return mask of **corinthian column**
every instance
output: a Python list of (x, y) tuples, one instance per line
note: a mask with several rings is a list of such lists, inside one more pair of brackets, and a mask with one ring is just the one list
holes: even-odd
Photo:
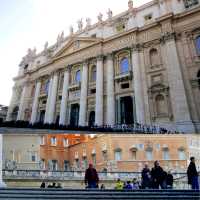
[(49, 106), (49, 122), (48, 120), (49, 124), (50, 124), (54, 122), (54, 118), (56, 105), (57, 94), (58, 82), (58, 73), (55, 73), (53, 77), (52, 86), (51, 98)]
[(133, 48), (132, 55), (132, 61), (133, 75), (134, 79), (133, 80), (133, 84), (135, 100), (136, 114), (137, 122), (143, 124), (145, 123), (145, 111), (144, 98), (142, 85), (141, 71), (140, 60), (139, 49), (137, 48)]
[(173, 114), (177, 127), (178, 131), (189, 132), (195, 132), (194, 124), (192, 122), (186, 92), (184, 85), (183, 75), (181, 70), (181, 66), (178, 55), (175, 40), (174, 34), (172, 34), (166, 33), (163, 38), (165, 45), (163, 46), (165, 53), (166, 54), (162, 57), (164, 58), (168, 73), (168, 77), (170, 89), (170, 93), (172, 106), (173, 110)]
[(44, 122), (45, 124), (49, 123), (49, 110), (51, 98), (52, 88), (53, 77), (51, 77), (50, 80), (48, 88), (48, 94), (46, 106), (45, 113), (45, 117)]
[(27, 93), (27, 88), (28, 88), (26, 84), (25, 85), (23, 88), (20, 100), (19, 110), (17, 118), (17, 120), (23, 120), (24, 118), (24, 110), (25, 104), (24, 106), (25, 102), (25, 98)]
[(107, 60), (107, 121), (107, 125), (114, 125), (115, 123), (115, 104), (114, 87), (114, 73), (113, 58), (112, 54), (110, 55), (108, 55)]
[(103, 125), (103, 56), (99, 56), (97, 59), (97, 70), (96, 87), (96, 98), (95, 115), (95, 124), (99, 126)]
[(38, 110), (38, 104), (41, 86), (41, 81), (39, 80), (36, 85), (35, 93), (33, 102), (32, 109), (31, 119), (30, 123), (33, 124), (36, 122)]
[(87, 102), (87, 94), (88, 78), (88, 65), (89, 64), (85, 63), (84, 62), (83, 67), (81, 81), (81, 89), (80, 104), (79, 121), (79, 126), (85, 126), (86, 124), (86, 118)]
[(65, 125), (66, 123), (67, 106), (68, 96), (69, 79), (69, 69), (67, 69), (64, 74), (63, 88), (62, 93), (62, 97), (60, 109), (60, 115), (59, 124), (61, 125)]

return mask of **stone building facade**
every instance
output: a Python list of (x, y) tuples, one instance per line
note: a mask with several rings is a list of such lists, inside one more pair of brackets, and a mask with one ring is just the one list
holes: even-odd
[(56, 123), (75, 126), (98, 125), (131, 124), (136, 122), (141, 124), (160, 125), (169, 129), (187, 132), (199, 132), (200, 128), (200, 22), (200, 0), (155, 0), (136, 8), (131, 0), (128, 3), (128, 10), (113, 17), (112, 10), (108, 11), (106, 21), (102, 20), (103, 14), (99, 14), (97, 23), (92, 25), (89, 18), (84, 28), (82, 20), (78, 21), (78, 31), (74, 32), (71, 26), (70, 35), (66, 36), (62, 33), (58, 36), (56, 44), (50, 46), (46, 43), (42, 52), (38, 53), (34, 50), (29, 49), (27, 54), (20, 63), (18, 76), (14, 78), (15, 83), (6, 121), (17, 120), (23, 120), (32, 123), (41, 122), (49, 124)]

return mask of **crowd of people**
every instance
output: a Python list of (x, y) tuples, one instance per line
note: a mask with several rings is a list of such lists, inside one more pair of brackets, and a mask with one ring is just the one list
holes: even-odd
[[(163, 170), (158, 161), (154, 161), (154, 166), (151, 170), (147, 164), (146, 163), (141, 173), (141, 181), (139, 181), (135, 178), (131, 181), (123, 181), (119, 179), (118, 178), (115, 184), (115, 189), (118, 190), (128, 190), (149, 189), (173, 189), (173, 184), (174, 180), (173, 176), (170, 171), (167, 172)], [(85, 176), (84, 180), (86, 189), (98, 189), (98, 188), (102, 190), (106, 189), (104, 184), (101, 184), (100, 188), (99, 186), (99, 177), (97, 171), (93, 166), (91, 163), (88, 168), (85, 172)], [(190, 163), (187, 170), (188, 184), (191, 185), (191, 189), (195, 190), (199, 190), (198, 174), (195, 163), (195, 159), (196, 158), (192, 157), (190, 159)], [(54, 181), (54, 183), (48, 185), (47, 188), (62, 188), (61, 184), (57, 182), (57, 185)], [(42, 181), (41, 188), (46, 188), (46, 183)]]
[[(141, 179), (140, 183), (135, 177), (132, 181), (121, 181), (119, 178), (116, 182), (115, 189), (118, 190), (127, 190), (148, 189), (173, 189), (174, 178), (171, 172), (169, 171), (167, 172), (163, 170), (158, 161), (154, 161), (154, 166), (151, 170), (146, 163), (141, 173)], [(190, 165), (189, 165), (187, 170), (188, 184), (192, 185), (190, 189), (199, 190), (198, 175), (198, 174), (195, 163), (195, 158), (191, 156), (190, 161)], [(86, 188), (99, 188), (99, 179), (98, 174), (95, 168), (90, 164), (88, 169), (86, 170), (85, 175), (85, 180)], [(105, 189), (105, 186), (102, 184), (100, 188), (101, 189)]]

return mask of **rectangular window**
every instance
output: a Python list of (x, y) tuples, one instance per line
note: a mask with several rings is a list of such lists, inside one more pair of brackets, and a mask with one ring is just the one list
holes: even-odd
[(53, 171), (57, 171), (58, 169), (58, 161), (56, 160), (52, 160), (52, 169)]
[(103, 160), (106, 161), (108, 160), (108, 156), (107, 151), (103, 151), (102, 154)]
[(134, 150), (135, 151), (131, 151), (131, 160), (136, 160), (136, 156), (137, 152)]
[(96, 165), (96, 154), (92, 154), (92, 162), (95, 167)]
[(115, 151), (115, 159), (116, 161), (120, 161), (122, 158), (122, 152), (120, 151)]
[(64, 171), (69, 171), (70, 170), (69, 161), (68, 160), (64, 160)]
[(151, 151), (146, 151), (146, 159), (149, 160), (153, 160), (153, 152)]
[(169, 150), (163, 150), (163, 160), (169, 160), (170, 158), (169, 154)]
[(185, 151), (183, 150), (178, 150), (179, 161), (180, 160), (186, 160), (186, 158)]
[(33, 152), (31, 154), (31, 162), (36, 162), (36, 154), (37, 153)]
[(45, 145), (45, 136), (41, 136), (40, 139), (40, 145)]
[(57, 142), (57, 141), (56, 137), (51, 137), (51, 144), (52, 146), (56, 146)]
[(69, 142), (68, 139), (64, 138), (63, 141), (63, 145), (64, 147), (68, 147), (69, 146)]

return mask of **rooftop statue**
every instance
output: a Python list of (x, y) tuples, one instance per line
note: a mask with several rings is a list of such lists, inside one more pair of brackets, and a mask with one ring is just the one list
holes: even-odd
[(61, 45), (61, 44), (64, 40), (64, 32), (63, 30), (61, 34), (58, 34), (57, 39), (57, 45), (56, 43), (57, 47)]
[(128, 6), (129, 10), (132, 10), (133, 8), (133, 0), (129, 0), (128, 2)]
[(80, 20), (77, 21), (78, 25), (78, 31), (82, 31), (83, 27), (83, 23), (81, 18)]
[(111, 20), (113, 16), (113, 13), (109, 7), (107, 14), (108, 16), (108, 20)]
[(86, 18), (86, 26), (88, 29), (91, 25), (91, 18)]
[(103, 19), (103, 14), (101, 13), (99, 13), (98, 17), (97, 15), (98, 21), (98, 23), (102, 23)]
[(74, 31), (73, 26), (71, 26), (69, 27), (70, 35), (73, 35)]
[(46, 52), (48, 48), (48, 41), (46, 41), (46, 43), (44, 45), (44, 51)]

